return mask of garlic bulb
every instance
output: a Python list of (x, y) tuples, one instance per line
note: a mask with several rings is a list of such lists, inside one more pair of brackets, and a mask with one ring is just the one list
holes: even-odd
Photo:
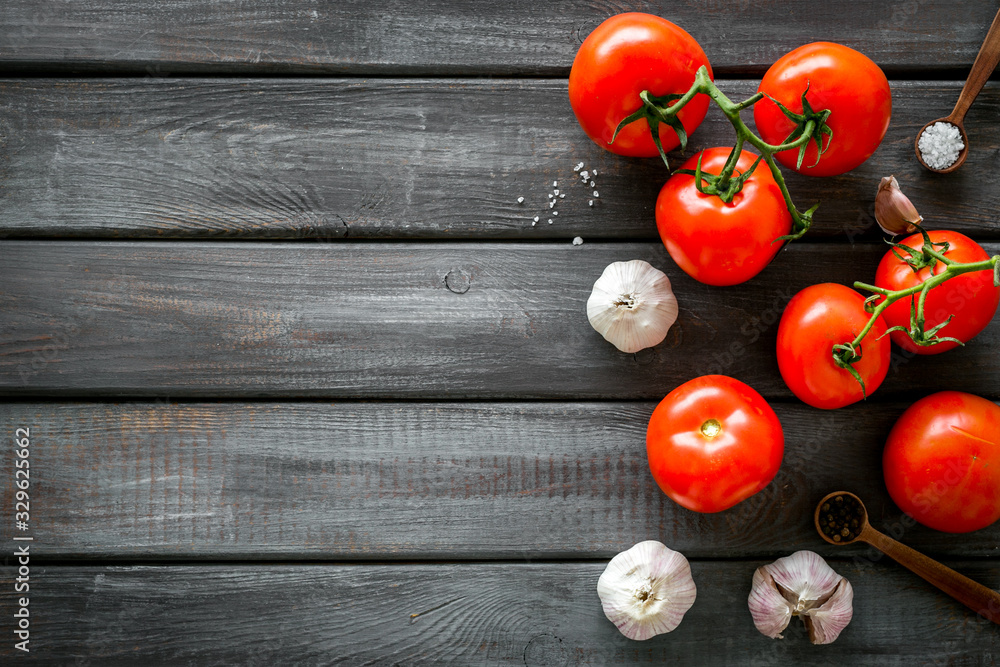
[(697, 591), (687, 559), (681, 554), (654, 540), (640, 542), (613, 558), (599, 579), (597, 588), (605, 615), (626, 637), (636, 640), (643, 640), (674, 630), (695, 601)]
[(772, 638), (783, 638), (780, 633), (786, 628), (793, 616), (801, 616), (813, 644), (827, 644), (834, 641), (851, 620), (853, 613), (853, 590), (849, 582), (830, 567), (821, 556), (809, 551), (800, 551), (759, 568), (755, 571), (748, 601), (754, 624), (761, 633)]
[(902, 192), (894, 176), (882, 178), (876, 195), (875, 206), (875, 217), (878, 224), (883, 231), (891, 235), (906, 233), (912, 233), (916, 229), (915, 225), (921, 222), (922, 218), (912, 203)]
[(607, 266), (600, 278), (596, 281), (587, 305), (588, 318), (594, 329), (621, 351), (631, 353), (659, 344), (678, 317), (678, 306), (668, 278), (664, 273), (642, 260), (633, 260), (626, 262), (615, 262)]

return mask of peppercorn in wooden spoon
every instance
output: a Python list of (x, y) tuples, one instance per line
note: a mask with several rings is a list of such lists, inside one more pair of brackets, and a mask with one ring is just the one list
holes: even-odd
[(839, 491), (827, 495), (818, 503), (814, 519), (817, 530), (822, 538), (830, 544), (845, 545), (860, 541), (871, 545), (971, 609), (994, 623), (1000, 624), (1000, 594), (978, 583), (876, 530), (869, 524), (867, 511), (859, 498), (852, 493)]

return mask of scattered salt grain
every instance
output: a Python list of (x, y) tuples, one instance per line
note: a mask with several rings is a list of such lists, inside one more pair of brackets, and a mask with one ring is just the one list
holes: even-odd
[(556, 216), (560, 213), (557, 211), (553, 211), (552, 215), (555, 216)]
[(537, 223), (539, 220), (539, 216), (535, 216), (533, 219), (533, 222)]
[(553, 199), (554, 197), (554, 195), (550, 193), (548, 196), (549, 199)]
[(559, 195), (560, 192), (559, 189), (554, 189), (553, 194), (555, 195)]
[(584, 162), (580, 161), (577, 165), (576, 164), (573, 170), (575, 172), (579, 172), (584, 166)]
[(549, 207), (552, 208), (555, 206), (555, 202), (554, 200), (549, 202)]
[(553, 220), (551, 218), (547, 220), (548, 225), (549, 224), (553, 224)]
[(537, 218), (536, 218), (532, 221), (531, 226), (536, 226), (537, 222)]
[(583, 241), (582, 237), (577, 236), (573, 239), (572, 244), (575, 246), (582, 245)]
[(591, 180), (589, 184), (591, 188), (592, 187), (595, 187), (595, 181)]
[(597, 170), (595, 169), (593, 169), (592, 172), (592, 176), (596, 177), (598, 174)]
[(585, 181), (589, 179), (590, 175), (588, 171), (585, 170), (580, 173), (581, 178)]
[(592, 199), (588, 201), (588, 205), (592, 207), (594, 205), (594, 201)]
[(559, 198), (562, 199), (566, 197), (565, 193), (559, 195)]
[(925, 164), (933, 169), (945, 169), (955, 163), (960, 153), (965, 147), (959, 128), (951, 123), (943, 122), (937, 122), (925, 129), (918, 139), (918, 149)]
[(558, 186), (558, 181), (553, 181), (553, 188), (557, 188)]
[(523, 204), (524, 201), (524, 197), (522, 196), (517, 198), (517, 203), (519, 204)]
[(594, 190), (593, 193), (593, 197), (595, 198), (599, 198), (599, 192), (596, 190)]

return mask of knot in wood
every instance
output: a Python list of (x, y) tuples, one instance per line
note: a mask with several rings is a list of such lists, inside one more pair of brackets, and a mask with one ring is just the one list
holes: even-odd
[(448, 289), (454, 293), (459, 294), (464, 294), (469, 290), (471, 283), (471, 277), (463, 271), (459, 269), (453, 269), (445, 276), (445, 284)]

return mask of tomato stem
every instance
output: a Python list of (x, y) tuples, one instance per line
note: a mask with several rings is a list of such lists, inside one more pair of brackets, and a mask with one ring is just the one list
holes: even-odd
[[(979, 271), (989, 270), (994, 272), (994, 282), (1000, 287), (1000, 254), (983, 261), (964, 263), (955, 262), (934, 248), (929, 238), (925, 237), (925, 242), (917, 256), (928, 256), (940, 261), (944, 269), (923, 282), (901, 290), (893, 291), (858, 281), (853, 284), (855, 289), (872, 292), (877, 295), (866, 300), (866, 312), (870, 312), (870, 319), (851, 342), (834, 346), (832, 354), (837, 365), (850, 371), (861, 382), (852, 364), (861, 358), (860, 351), (861, 342), (870, 331), (882, 313), (896, 301), (919, 294), (916, 300), (911, 299), (911, 320), (909, 329), (899, 326), (890, 328), (886, 333), (893, 331), (904, 331), (916, 345), (929, 346), (948, 341), (964, 346), (964, 342), (952, 337), (941, 337), (937, 333), (951, 321), (951, 316), (941, 323), (925, 331), (925, 301), (928, 293), (941, 284), (959, 275)], [(873, 302), (878, 304), (869, 307)]]
[(669, 163), (660, 143), (659, 126), (664, 122), (676, 131), (682, 150), (686, 147), (687, 135), (676, 115), (697, 95), (705, 94), (717, 105), (732, 125), (736, 134), (735, 146), (721, 172), (717, 175), (703, 174), (709, 185), (703, 190), (699, 181), (699, 191), (718, 196), (728, 204), (739, 191), (747, 178), (733, 176), (744, 144), (748, 143), (759, 151), (761, 158), (767, 165), (782, 194), (785, 204), (792, 218), (791, 234), (777, 238), (774, 242), (795, 240), (806, 234), (812, 223), (812, 216), (819, 204), (801, 212), (795, 207), (782, 174), (775, 161), (773, 154), (789, 150), (799, 149), (799, 165), (811, 140), (817, 144), (818, 155), (824, 151), (822, 136), (833, 136), (825, 122), (831, 113), (827, 110), (814, 112), (806, 101), (803, 93), (803, 114), (795, 114), (779, 104), (783, 112), (797, 123), (797, 127), (782, 144), (775, 145), (769, 144), (752, 132), (741, 117), (741, 113), (766, 97), (760, 92), (740, 102), (733, 102), (713, 82), (706, 67), (702, 66), (697, 70), (694, 82), (688, 91), (678, 96), (653, 97), (647, 90), (639, 94), (643, 106), (622, 120), (615, 133), (630, 123), (645, 118), (662, 159), (669, 169)]

